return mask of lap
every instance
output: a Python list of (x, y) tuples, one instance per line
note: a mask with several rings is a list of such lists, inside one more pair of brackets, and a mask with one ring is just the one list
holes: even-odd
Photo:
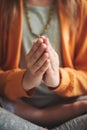
[[(21, 118), (1, 108), (0, 109), (0, 130), (42, 130), (43, 128), (36, 125)], [(48, 130), (78, 130), (76, 129), (81, 130), (86, 130), (87, 128), (87, 114), (83, 115), (79, 117), (73, 119), (55, 128), (51, 129)]]
[(55, 128), (49, 130), (87, 130), (87, 114), (80, 116), (69, 121)]
[(42, 130), (43, 128), (34, 124), (23, 119), (5, 110), (1, 108), (0, 109), (0, 130)]
[[(4, 110), (5, 109), (0, 108), (0, 130), (42, 130), (42, 127), (40, 127), (36, 125), (21, 118), (11, 113)], [(87, 115), (83, 115), (83, 116), (78, 117), (69, 121), (65, 123), (60, 126), (57, 127), (53, 129), (49, 129), (52, 130), (78, 130), (76, 129), (82, 130), (86, 130), (87, 128), (87, 123), (86, 125), (87, 119)], [(82, 98), (81, 96), (79, 100), (83, 100), (83, 96)], [(85, 98), (87, 99), (87, 95)]]

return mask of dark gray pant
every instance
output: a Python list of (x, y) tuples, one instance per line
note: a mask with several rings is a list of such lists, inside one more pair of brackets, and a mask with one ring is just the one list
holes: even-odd
[[(0, 109), (0, 130), (42, 130), (42, 127), (36, 125), (21, 118), (1, 108)], [(53, 129), (49, 129), (52, 130), (87, 130), (87, 114), (82, 116), (81, 116), (71, 120), (65, 123), (60, 126)]]
[(60, 126), (50, 130), (87, 130), (87, 114), (86, 114), (82, 116), (80, 116), (69, 121), (61, 125)]
[(7, 111), (1, 108), (0, 109), (0, 130), (42, 130), (42, 128), (34, 124), (32, 124), (32, 123), (25, 120)]

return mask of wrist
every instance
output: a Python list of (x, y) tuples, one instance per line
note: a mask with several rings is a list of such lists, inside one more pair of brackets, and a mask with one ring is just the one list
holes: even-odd
[(49, 87), (54, 89), (58, 87), (60, 84), (60, 76), (59, 71), (57, 75), (58, 76), (56, 76), (52, 85), (49, 85)]
[(30, 80), (29, 73), (30, 72), (26, 71), (23, 78), (22, 82), (22, 86), (25, 91), (29, 91), (29, 90), (34, 88), (34, 86)]

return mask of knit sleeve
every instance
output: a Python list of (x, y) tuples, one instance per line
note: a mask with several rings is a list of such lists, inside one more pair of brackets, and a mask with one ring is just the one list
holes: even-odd
[(33, 89), (29, 91), (27, 95), (26, 91), (23, 89), (22, 85), (22, 81), (24, 74), (26, 70), (16, 69), (12, 70), (5, 71), (1, 70), (0, 71), (0, 95), (3, 96), (7, 97), (8, 99), (15, 100), (17, 98), (26, 97), (30, 97), (33, 93), (34, 92)]
[(81, 3), (80, 4), (81, 13), (80, 18), (81, 16), (80, 22), (78, 35), (77, 33), (76, 38), (78, 39), (75, 44), (75, 51), (74, 51), (75, 53), (74, 58), (72, 62), (73, 63), (73, 67), (72, 68), (67, 66), (60, 68), (60, 85), (56, 88), (52, 90), (54, 91), (61, 96), (66, 97), (78, 96), (87, 94), (87, 1), (85, 0), (80, 0)]

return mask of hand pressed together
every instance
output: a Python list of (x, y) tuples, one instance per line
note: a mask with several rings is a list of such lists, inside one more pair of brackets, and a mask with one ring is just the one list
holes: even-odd
[(28, 90), (37, 86), (40, 85), (44, 74), (48, 68), (49, 64), (49, 57), (48, 59), (49, 55), (47, 51), (46, 52), (47, 47), (46, 49), (46, 44), (42, 43), (42, 39), (39, 39), (35, 42), (34, 43), (30, 51), (27, 55), (26, 57), (27, 65), (27, 70), (24, 76), (23, 81), (23, 86), (25, 90)]
[(52, 87), (55, 87), (59, 85), (59, 69), (58, 71), (59, 65), (59, 61), (57, 53), (55, 52), (50, 43), (46, 37), (43, 36), (41, 37), (36, 41), (34, 43), (30, 51), (27, 55), (26, 57), (27, 65), (27, 70), (24, 76), (23, 81), (23, 86), (25, 90), (28, 90), (33, 88), (41, 84), (42, 80), (44, 80), (45, 85)]
[(47, 45), (49, 56), (50, 61), (49, 66), (44, 75), (43, 79), (46, 85), (53, 88), (58, 86), (60, 81), (59, 72), (59, 60), (58, 55), (51, 45), (49, 41), (46, 37), (42, 36), (43, 42)]

